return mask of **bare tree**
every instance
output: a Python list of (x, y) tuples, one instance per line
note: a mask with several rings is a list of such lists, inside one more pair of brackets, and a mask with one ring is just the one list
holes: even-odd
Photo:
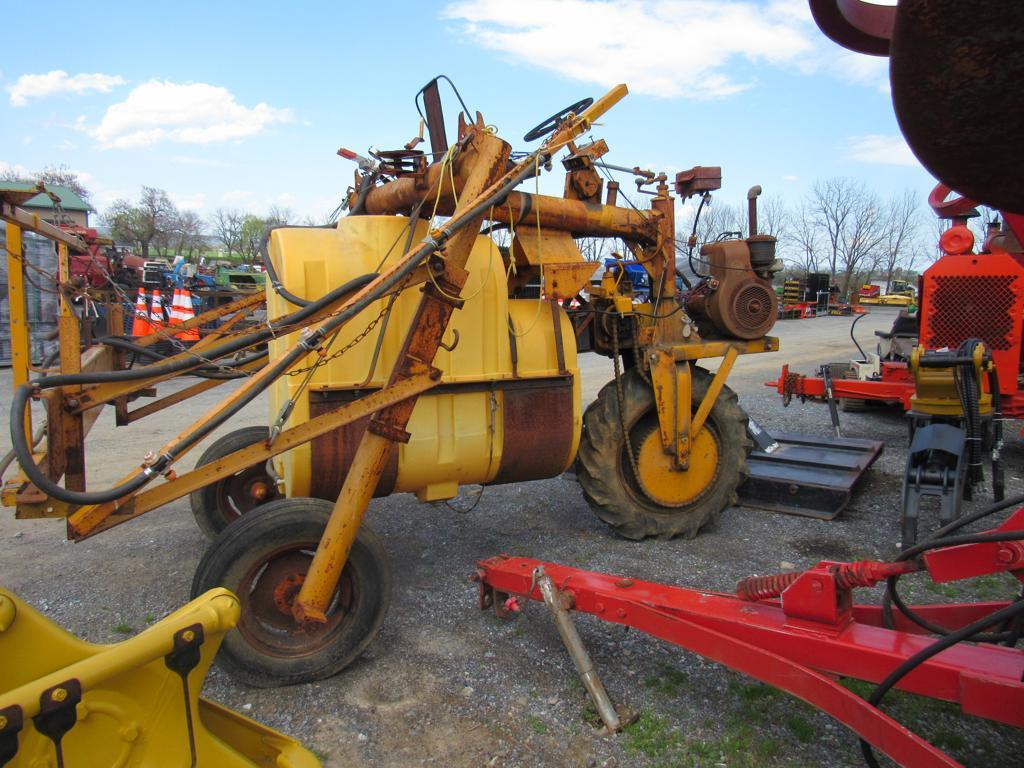
[(233, 254), (241, 251), (244, 216), (240, 211), (221, 208), (215, 211), (210, 220), (214, 237), (221, 242), (227, 252), (227, 256), (231, 258)]
[(918, 231), (920, 203), (917, 193), (906, 189), (903, 193), (893, 196), (889, 201), (884, 243), (879, 266), (884, 270), (886, 282), (885, 291), (889, 292), (894, 274), (899, 268), (910, 265), (914, 256), (913, 244)]
[(848, 296), (855, 273), (871, 272), (887, 237), (886, 212), (876, 193), (868, 189), (864, 183), (844, 178), (833, 178), (815, 183), (807, 202), (816, 224), (822, 230), (825, 247), (825, 257), (832, 275), (842, 274), (841, 295)]
[(204, 223), (200, 216), (195, 211), (182, 211), (177, 216), (174, 225), (174, 253), (183, 255), (190, 260), (197, 252), (205, 251), (207, 244), (206, 237), (203, 231)]
[(791, 223), (783, 238), (788, 246), (787, 250), (794, 254), (791, 260), (794, 264), (801, 268), (804, 274), (819, 272), (821, 268), (820, 261), (823, 257), (823, 243), (822, 234), (817, 225), (813, 211), (806, 200), (801, 200), (791, 217)]
[(61, 186), (69, 188), (86, 203), (90, 202), (91, 194), (79, 177), (78, 173), (71, 170), (65, 163), (58, 166), (46, 166), (42, 170), (25, 173), (19, 172), (13, 169), (7, 169), (0, 173), (0, 180), (27, 183), (41, 182), (45, 184)]

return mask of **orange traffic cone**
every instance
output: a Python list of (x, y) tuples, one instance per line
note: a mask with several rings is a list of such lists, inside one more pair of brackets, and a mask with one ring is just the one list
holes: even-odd
[[(186, 288), (181, 291), (181, 300), (179, 312), (181, 322), (186, 322), (195, 318), (192, 295)], [(177, 334), (177, 338), (187, 341), (199, 341), (200, 335), (198, 327), (194, 327)]]
[(169, 314), (169, 326), (174, 326), (180, 324), (182, 321), (181, 310), (181, 289), (175, 288), (174, 291)]
[(147, 305), (147, 296), (144, 288), (140, 286), (138, 290), (131, 335), (135, 337), (141, 337), (147, 335), (152, 332)]
[(150, 320), (153, 331), (159, 330), (165, 327), (164, 312), (163, 302), (159, 289), (154, 289), (152, 294)]

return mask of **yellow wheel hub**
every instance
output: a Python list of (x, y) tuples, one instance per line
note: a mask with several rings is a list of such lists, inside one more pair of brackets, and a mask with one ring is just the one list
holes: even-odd
[(659, 430), (656, 424), (635, 448), (639, 483), (644, 492), (652, 501), (667, 507), (681, 507), (697, 499), (712, 484), (718, 473), (719, 465), (719, 447), (716, 438), (706, 427), (702, 427), (692, 442), (689, 457), (689, 468), (682, 472), (674, 467), (671, 457), (663, 451)]

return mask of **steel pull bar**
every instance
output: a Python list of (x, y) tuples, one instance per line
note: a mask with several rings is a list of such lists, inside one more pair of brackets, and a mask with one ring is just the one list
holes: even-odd
[(563, 642), (578, 671), (580, 678), (608, 731), (613, 733), (619, 731), (623, 725), (595, 669), (591, 658), (583, 643), (564, 603), (566, 595), (558, 590), (542, 565), (533, 570), (533, 578), (552, 617)]

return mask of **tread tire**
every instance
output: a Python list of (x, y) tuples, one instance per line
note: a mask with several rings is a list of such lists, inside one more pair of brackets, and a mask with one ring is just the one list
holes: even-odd
[(250, 598), (258, 579), (269, 571), (274, 557), (301, 557), (309, 560), (323, 533), (334, 504), (315, 498), (282, 498), (266, 503), (259, 514), (242, 516), (226, 527), (205, 551), (193, 579), (192, 597), (198, 596), (210, 589), (222, 586), (234, 592), (242, 602), (242, 615), (237, 626), (227, 634), (217, 656), (217, 664), (240, 682), (259, 688), (306, 683), (331, 677), (353, 662), (378, 635), (391, 602), (392, 575), (381, 539), (364, 523), (361, 527), (346, 564), (339, 593), (347, 587), (349, 602), (347, 610), (335, 604), (327, 613), (336, 624), (329, 629), (326, 637), (313, 647), (296, 644), (276, 653), (261, 644), (265, 638), (276, 644), (284, 634), (292, 638), (282, 614), (271, 616), (276, 625), (269, 635), (251, 609)]
[[(614, 381), (606, 384), (584, 415), (584, 426), (578, 456), (579, 462), (578, 479), (588, 503), (600, 518), (625, 538), (639, 540), (649, 537), (668, 539), (678, 536), (693, 538), (702, 527), (716, 520), (722, 510), (736, 501), (738, 485), (746, 478), (746, 458), (752, 444), (746, 436), (747, 416), (740, 407), (735, 393), (726, 385), (710, 412), (706, 424), (717, 440), (719, 451), (719, 472), (699, 498), (681, 507), (666, 507), (645, 496), (635, 478), (625, 450)], [(655, 409), (654, 396), (651, 388), (634, 369), (623, 374), (624, 420), (632, 438), (638, 422)], [(713, 376), (703, 368), (692, 366), (692, 401), (694, 411), (704, 396)]]

